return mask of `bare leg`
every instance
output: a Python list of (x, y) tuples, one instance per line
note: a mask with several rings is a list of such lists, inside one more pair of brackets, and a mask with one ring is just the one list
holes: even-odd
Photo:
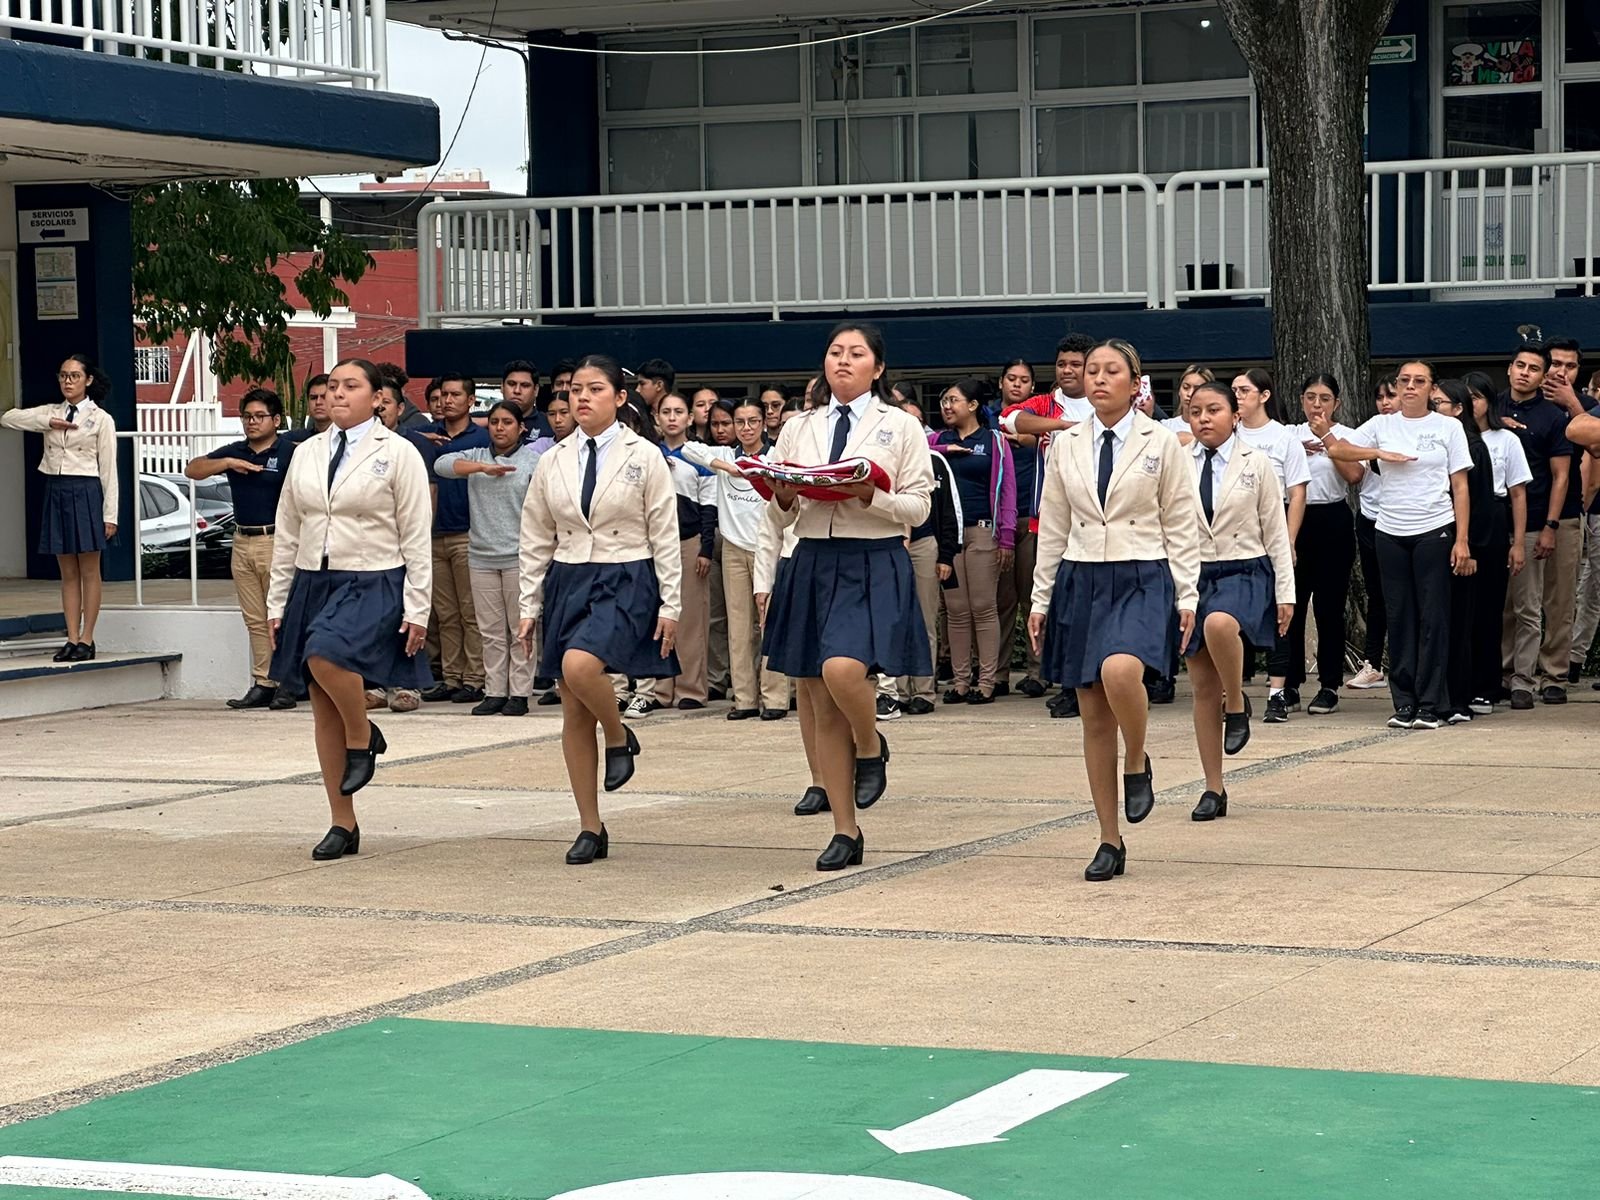
[(1143, 685), (1144, 664), (1133, 655), (1113, 655), (1101, 664), (1101, 684), (1106, 702), (1115, 716), (1116, 723), (1121, 732), (1124, 746), (1124, 772), (1130, 774), (1142, 773), (1144, 769), (1146, 732), (1148, 715), (1148, 697)]
[(307, 684), (313, 709), (316, 750), (331, 813), (331, 824), (353, 832), (357, 826), (353, 797), (341, 793), (340, 788), (345, 767), (346, 743), (345, 723), (339, 707), (314, 676)]
[[(563, 754), (583, 830), (598, 835), (601, 829), (598, 789), (599, 754), (595, 734), (597, 718), (569, 685), (569, 665), (580, 655), (598, 666), (598, 660), (580, 651), (568, 651), (563, 660), (563, 677), (561, 681), (563, 727), (562, 738)], [(615, 716), (616, 710), (609, 678), (596, 669), (603, 703), (601, 707)]]
[(58, 565), (61, 578), (61, 593), (64, 617), (66, 621), (68, 642), (79, 642), (83, 616), (83, 609), (78, 555), (57, 555)]
[(77, 555), (82, 601), (82, 635), (80, 640), (85, 643), (93, 643), (102, 602), (102, 585), (100, 565), (101, 555), (98, 551)]
[[(1193, 718), (1198, 752), (1203, 767), (1207, 789), (1221, 794), (1223, 787), (1223, 720), (1222, 715), (1223, 683), (1210, 656), (1210, 624), (1208, 620), (1206, 646), (1189, 658), (1189, 672), (1193, 693)], [(1240, 644), (1236, 635), (1232, 644), (1237, 648)]]
[(876, 688), (865, 664), (855, 659), (836, 657), (822, 663), (822, 680), (833, 705), (848, 723), (853, 738), (856, 757), (875, 757), (881, 749), (876, 724)]
[(624, 745), (626, 739), (613, 685), (600, 659), (585, 651), (568, 649), (563, 656), (560, 689), (563, 699), (572, 695), (604, 730), (606, 745), (612, 749)]
[(1099, 824), (1101, 842), (1115, 846), (1120, 845), (1118, 817), (1120, 781), (1118, 770), (1117, 722), (1100, 684), (1089, 688), (1077, 689), (1084, 740), (1084, 754), (1090, 790)]
[(1206, 619), (1204, 633), (1205, 649), (1223, 690), (1225, 711), (1236, 714), (1243, 713), (1245, 709), (1243, 690), (1243, 649), (1238, 622), (1229, 614), (1214, 611)]
[(810, 773), (812, 785), (826, 789), (823, 781), (820, 763), (816, 748), (816, 734), (815, 719), (809, 690), (800, 682), (796, 681), (796, 704), (804, 751)]
[(345, 750), (368, 750), (372, 737), (365, 702), (365, 683), (360, 675), (341, 667), (320, 656), (310, 656), (306, 665), (313, 679), (336, 709), (342, 723), (342, 741)]
[(800, 687), (810, 691), (815, 733), (816, 752), (824, 787), (828, 794), (836, 832), (853, 838), (859, 833), (854, 802), (856, 745), (849, 720), (836, 704), (825, 681), (819, 678), (804, 678), (797, 681)]

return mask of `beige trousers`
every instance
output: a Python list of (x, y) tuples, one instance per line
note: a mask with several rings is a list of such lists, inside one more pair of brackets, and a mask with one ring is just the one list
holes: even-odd
[(433, 613), (438, 625), (441, 673), (445, 681), (456, 686), (482, 687), (484, 679), (482, 644), (476, 617), (467, 554), (468, 534), (435, 535), (433, 539)]
[(730, 542), (724, 542), (721, 575), (726, 606), (732, 705), (737, 709), (764, 709), (787, 710), (790, 685), (787, 678), (768, 669), (760, 653), (761, 631), (754, 596), (754, 573), (755, 553)]
[(1509, 689), (1536, 692), (1546, 687), (1565, 687), (1571, 652), (1578, 568), (1582, 535), (1580, 519), (1561, 520), (1554, 553), (1546, 560), (1535, 559), (1538, 531), (1525, 534), (1526, 565), (1523, 571), (1510, 579), (1502, 628), (1502, 674)]
[(232, 546), (231, 573), (236, 586), (241, 612), (248, 631), (252, 663), (252, 679), (255, 684), (269, 688), (276, 686), (270, 677), (271, 643), (268, 627), (266, 602), (269, 588), (274, 539), (272, 535), (236, 536)]
[(978, 690), (986, 695), (994, 690), (998, 666), (1000, 639), (997, 599), (998, 581), (997, 546), (993, 527), (974, 525), (965, 528), (963, 545), (955, 560), (956, 587), (945, 591), (945, 596), (952, 661), (956, 670), (955, 682), (958, 688), (966, 682), (966, 666), (971, 660), (974, 640), (977, 648)]
[(712, 572), (705, 579), (698, 576), (695, 567), (701, 543), (697, 536), (680, 542), (682, 566), (682, 607), (676, 635), (676, 646), (681, 672), (677, 677), (659, 680), (655, 686), (655, 699), (669, 708), (685, 698), (705, 704), (707, 698), (707, 650), (710, 615), (710, 595), (708, 586)]
[(520, 583), (518, 568), (492, 570), (475, 568), (470, 571), (471, 589), (482, 647), (486, 694), (491, 696), (528, 698), (532, 692), (533, 666), (517, 634)]

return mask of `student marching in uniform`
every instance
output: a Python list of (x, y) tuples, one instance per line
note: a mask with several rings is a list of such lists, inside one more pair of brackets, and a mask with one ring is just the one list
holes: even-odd
[(1388, 723), (1391, 728), (1438, 729), (1449, 709), (1447, 679), (1449, 644), (1451, 577), (1469, 562), (1467, 472), (1472, 462), (1461, 422), (1428, 410), (1435, 379), (1430, 364), (1408, 361), (1398, 374), (1399, 412), (1370, 419), (1347, 440), (1325, 438), (1328, 454), (1338, 462), (1381, 462), (1383, 478), (1377, 521), (1377, 549), (1387, 613), (1391, 664), (1388, 678), (1395, 711)]
[(281, 692), (270, 674), (271, 640), (267, 623), (267, 593), (270, 585), (276, 512), (295, 444), (279, 432), (279, 421), (284, 410), (276, 392), (260, 387), (250, 389), (240, 403), (240, 416), (246, 437), (193, 459), (184, 470), (189, 479), (202, 480), (226, 473), (236, 519), (230, 566), (250, 643), (253, 682), (244, 696), (226, 701), (231, 710), (266, 708), (279, 711), (297, 707), (292, 693)]
[(1103, 882), (1123, 873), (1126, 856), (1118, 822), (1118, 733), (1124, 744), (1121, 776), (1127, 821), (1142, 822), (1154, 805), (1153, 777), (1145, 745), (1148, 712), (1144, 668), (1163, 669), (1169, 660), (1168, 621), (1175, 606), (1179, 614), (1179, 649), (1184, 650), (1193, 631), (1200, 566), (1200, 508), (1193, 472), (1177, 437), (1133, 408), (1142, 366), (1135, 349), (1115, 339), (1091, 350), (1086, 367), (1093, 416), (1057, 438), (1047, 461), (1029, 635), (1041, 649), (1045, 678), (1077, 691), (1089, 783), (1100, 827), (1100, 844), (1084, 878)]
[(681, 571), (681, 608), (675, 645), (682, 671), (675, 677), (660, 679), (652, 693), (643, 690), (634, 697), (624, 715), (635, 719), (662, 707), (686, 710), (704, 709), (708, 694), (708, 653), (712, 613), (709, 585), (714, 563), (717, 522), (714, 474), (707, 468), (690, 460), (685, 452), (692, 412), (681, 396), (674, 394), (665, 397), (657, 408), (657, 423), (662, 435), (661, 448), (670, 471), (675, 492)]
[[(1277, 419), (1279, 407), (1273, 395), (1274, 383), (1270, 372), (1257, 368), (1242, 373), (1233, 380), (1233, 389), (1239, 402), (1240, 421), (1235, 436), (1269, 455), (1277, 472), (1286, 503), (1286, 514), (1291, 544), (1297, 544), (1305, 513), (1307, 488), (1311, 477), (1305, 449), (1291, 430)], [(1277, 635), (1264, 647), (1268, 652), (1269, 696), (1263, 718), (1264, 723), (1286, 723), (1289, 713), (1300, 710), (1299, 690), (1287, 686), (1291, 657), (1286, 636)], [(1247, 662), (1247, 675), (1254, 675)], [(1253, 647), (1246, 650), (1253, 659)]]
[(755, 603), (755, 559), (759, 549), (760, 528), (768, 510), (764, 497), (731, 466), (738, 457), (765, 458), (770, 450), (766, 437), (766, 409), (761, 400), (744, 398), (731, 407), (735, 444), (730, 447), (685, 443), (681, 454), (693, 464), (714, 470), (713, 482), (717, 516), (716, 528), (721, 541), (723, 590), (727, 605), (732, 707), (726, 717), (731, 721), (758, 717), (767, 721), (787, 718), (789, 683), (781, 673), (762, 669), (760, 650), (760, 622)]
[(852, 457), (868, 459), (888, 477), (884, 491), (869, 480), (843, 489), (851, 498), (830, 502), (800, 495), (796, 488), (775, 485), (771, 501), (780, 524), (793, 525), (799, 539), (785, 582), (772, 593), (763, 646), (774, 668), (796, 678), (812, 704), (818, 754), (834, 820), (836, 835), (817, 860), (817, 870), (830, 871), (861, 863), (865, 846), (855, 810), (876, 804), (887, 788), (888, 744), (876, 727), (874, 672), (918, 676), (932, 673), (926, 636), (916, 598), (912, 563), (904, 542), (908, 529), (921, 524), (930, 511), (932, 480), (931, 454), (921, 424), (886, 400), (884, 343), (877, 329), (848, 322), (833, 330), (824, 360), (824, 386), (830, 390), (829, 404), (789, 421), (780, 432), (775, 460), (815, 466)]
[(308, 688), (314, 713), (316, 745), (333, 825), (312, 852), (313, 860), (333, 860), (359, 851), (360, 833), (352, 797), (373, 778), (377, 756), (388, 748), (380, 730), (366, 718), (365, 680), (377, 687), (424, 687), (430, 676), (426, 659), (417, 654), (424, 646), (432, 592), (431, 502), (427, 470), (418, 449), (375, 417), (383, 383), (377, 369), (366, 360), (346, 359), (330, 372), (327, 397), (330, 426), (297, 446), (278, 504), (268, 614), (274, 645), (271, 676), (291, 693)]
[(1464, 378), (1471, 403), (1471, 413), (1489, 455), (1493, 480), (1492, 526), (1489, 539), (1492, 549), (1479, 560), (1479, 588), (1473, 626), (1472, 714), (1491, 714), (1501, 687), (1503, 618), (1510, 580), (1524, 570), (1528, 513), (1527, 486), (1533, 479), (1521, 439), (1504, 425), (1494, 400), (1495, 393), (1490, 378), (1481, 372), (1469, 372)]
[(1340, 400), (1339, 382), (1330, 374), (1320, 373), (1309, 377), (1302, 386), (1301, 405), (1306, 421), (1290, 427), (1290, 432), (1302, 445), (1310, 469), (1303, 520), (1294, 548), (1294, 581), (1297, 605), (1287, 632), (1288, 664), (1286, 690), (1296, 694), (1305, 677), (1307, 613), (1313, 610), (1316, 618), (1318, 691), (1307, 707), (1308, 714), (1319, 715), (1336, 712), (1344, 673), (1346, 636), (1345, 608), (1356, 555), (1356, 535), (1349, 500), (1350, 488), (1361, 484), (1368, 470), (1363, 464), (1335, 462), (1325, 454), (1322, 439), (1328, 434), (1347, 439), (1354, 431), (1336, 421)]
[(524, 716), (528, 712), (533, 686), (532, 655), (524, 650), (517, 633), (520, 622), (519, 542), (521, 514), (540, 452), (524, 440), (524, 411), (520, 405), (510, 400), (498, 402), (489, 410), (486, 427), (491, 445), (442, 454), (434, 463), (434, 474), (445, 479), (467, 478), (471, 515), (468, 556), (475, 617), (482, 641), (486, 697), (470, 711), (474, 716)]
[(1193, 635), (1187, 648), (1194, 699), (1194, 726), (1206, 787), (1190, 818), (1203, 822), (1226, 816), (1229, 802), (1222, 774), (1223, 756), (1237, 754), (1250, 741), (1249, 706), (1243, 691), (1243, 637), (1261, 645), (1287, 629), (1294, 612), (1295, 583), (1293, 559), (1280, 483), (1269, 456), (1237, 438), (1238, 404), (1232, 389), (1210, 381), (1196, 387), (1188, 400), (1195, 440), (1189, 448), (1197, 477), (1202, 516), (1199, 597)]
[(62, 602), (67, 624), (67, 642), (52, 656), (55, 662), (91, 661), (96, 655), (95, 634), (102, 598), (100, 555), (118, 528), (119, 492), (115, 422), (101, 406), (110, 393), (109, 382), (86, 356), (72, 355), (61, 363), (57, 377), (62, 399), (57, 403), (10, 410), (0, 415), (0, 427), (43, 434), (44, 447), (38, 469), (47, 479), (37, 553), (56, 557), (60, 573)]
[(578, 430), (543, 457), (528, 491), (521, 524), (521, 641), (531, 651), (535, 625), (542, 620), (540, 675), (558, 678), (562, 697), (564, 758), (583, 828), (565, 858), (570, 866), (608, 857), (609, 839), (598, 808), (596, 729), (603, 729), (605, 790), (615, 791), (631, 778), (641, 745), (622, 721), (608, 671), (640, 678), (671, 678), (681, 670), (673, 650), (680, 608), (682, 570), (674, 487), (667, 462), (654, 442), (619, 420), (627, 400), (620, 366), (602, 355), (581, 359), (569, 385)]

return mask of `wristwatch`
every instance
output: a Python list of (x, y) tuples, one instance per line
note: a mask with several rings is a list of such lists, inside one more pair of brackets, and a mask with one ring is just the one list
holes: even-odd
[(1545, 523), (1545, 528), (1552, 530), (1560, 531), (1560, 520), (1547, 520)]

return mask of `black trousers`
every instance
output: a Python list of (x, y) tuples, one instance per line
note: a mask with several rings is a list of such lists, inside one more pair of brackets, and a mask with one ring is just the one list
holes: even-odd
[(1511, 538), (1511, 513), (1509, 497), (1497, 497), (1491, 510), (1491, 523), (1488, 547), (1478, 559), (1477, 588), (1471, 640), (1471, 696), (1493, 700), (1499, 695), (1502, 681), (1502, 638), (1503, 616), (1509, 585), (1510, 573), (1508, 560)]
[(1357, 549), (1351, 510), (1346, 502), (1308, 504), (1296, 546), (1295, 582), (1297, 603), (1285, 641), (1289, 660), (1287, 672), (1287, 686), (1297, 687), (1305, 681), (1305, 632), (1308, 609), (1315, 612), (1318, 636), (1317, 669), (1319, 687), (1337, 692), (1343, 683), (1346, 630), (1345, 605)]
[(1396, 536), (1379, 531), (1375, 540), (1386, 605), (1390, 656), (1388, 679), (1395, 709), (1412, 708), (1444, 715), (1450, 711), (1447, 671), (1450, 648), (1450, 613), (1452, 582), (1450, 555), (1454, 540), (1454, 523), (1418, 535)]
[(1355, 516), (1356, 536), (1366, 593), (1366, 634), (1364, 652), (1364, 660), (1381, 671), (1387, 631), (1387, 617), (1383, 589), (1376, 548), (1376, 523), (1358, 512)]

